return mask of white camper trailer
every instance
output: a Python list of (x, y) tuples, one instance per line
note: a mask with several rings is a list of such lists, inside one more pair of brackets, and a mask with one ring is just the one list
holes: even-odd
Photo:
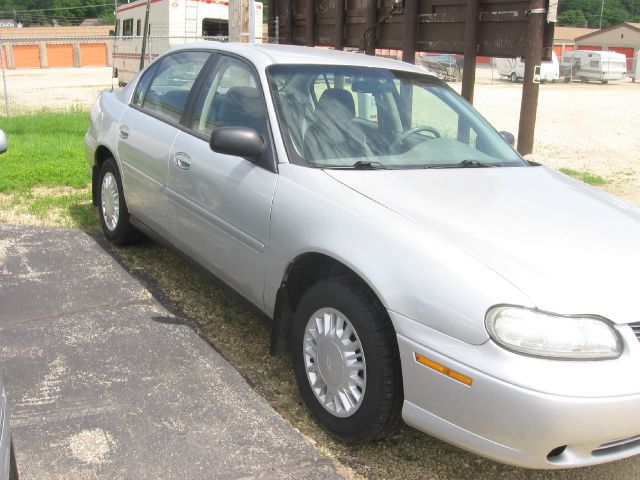
[(626, 74), (626, 58), (623, 54), (611, 51), (601, 51), (577, 50), (566, 54), (562, 57), (561, 74), (567, 79), (579, 79), (585, 83), (591, 80), (598, 81), (605, 84), (611, 81), (621, 80), (625, 78)]
[(636, 51), (636, 52), (632, 62), (632, 67), (630, 73), (629, 71), (629, 76), (631, 77), (633, 82), (635, 82), (640, 81), (640, 50)]
[[(496, 58), (495, 61), (498, 72), (500, 76), (510, 79), (513, 83), (524, 78), (525, 61), (520, 56), (516, 58)], [(559, 62), (555, 52), (552, 52), (552, 61), (542, 61), (540, 67), (540, 76), (539, 80), (542, 82), (555, 82), (559, 77)]]
[[(229, 5), (227, 0), (152, 0), (150, 8), (147, 44), (145, 58), (145, 64), (172, 47), (206, 38), (213, 39), (227, 40), (229, 33), (228, 17), (229, 13)], [(138, 0), (118, 6), (116, 22), (116, 37), (113, 56), (114, 76), (117, 77), (120, 85), (128, 83), (139, 71), (147, 0)], [(261, 43), (263, 26), (263, 4), (255, 1), (255, 23), (254, 28), (255, 42)]]

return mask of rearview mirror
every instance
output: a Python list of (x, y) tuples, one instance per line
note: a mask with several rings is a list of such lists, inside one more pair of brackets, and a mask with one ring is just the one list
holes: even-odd
[(242, 157), (252, 162), (257, 162), (260, 158), (264, 149), (264, 143), (261, 136), (255, 129), (243, 127), (222, 127), (213, 131), (210, 140), (210, 147), (213, 152)]
[(8, 146), (7, 143), (7, 139), (5, 134), (3, 130), (0, 129), (0, 154), (6, 152)]
[(515, 144), (515, 138), (513, 134), (509, 132), (505, 131), (500, 131), (499, 134), (513, 147)]

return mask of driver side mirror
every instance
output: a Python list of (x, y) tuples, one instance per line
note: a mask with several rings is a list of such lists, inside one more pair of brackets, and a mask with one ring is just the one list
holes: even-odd
[(505, 131), (500, 131), (499, 133), (513, 148), (515, 145), (515, 137), (512, 133)]
[(212, 151), (228, 155), (238, 156), (246, 159), (254, 163), (258, 161), (261, 157), (264, 149), (264, 143), (262, 138), (255, 129), (244, 127), (221, 127), (214, 130), (211, 135), (210, 142), (210, 147)]
[(0, 129), (0, 154), (6, 152), (8, 147), (6, 135), (3, 130)]

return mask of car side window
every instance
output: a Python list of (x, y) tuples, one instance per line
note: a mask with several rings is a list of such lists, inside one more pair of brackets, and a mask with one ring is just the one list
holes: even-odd
[(142, 77), (134, 98), (134, 103), (146, 110), (153, 112), (171, 121), (179, 122), (187, 102), (192, 86), (210, 55), (209, 52), (182, 52), (165, 57), (157, 67), (146, 92), (145, 88), (148, 81), (146, 76)]
[(263, 98), (254, 72), (246, 63), (231, 57), (223, 57), (209, 78), (196, 107), (192, 128), (198, 132), (210, 136), (214, 129), (225, 126), (241, 126), (255, 129), (267, 141), (267, 113)]

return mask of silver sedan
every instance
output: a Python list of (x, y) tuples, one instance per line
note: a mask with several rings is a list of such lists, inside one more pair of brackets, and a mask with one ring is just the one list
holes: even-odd
[(417, 67), (388, 59), (303, 47), (201, 43), (176, 48), (157, 59), (123, 89), (101, 94), (91, 112), (90, 128), (85, 139), (89, 173), (105, 236), (117, 245), (132, 241), (140, 230), (168, 244), (229, 285), (273, 320), (272, 353), (290, 352), (301, 395), (315, 418), (334, 436), (347, 442), (371, 441), (388, 433), (401, 421), (453, 444), (501, 462), (533, 468), (563, 468), (603, 463), (640, 453), (640, 319), (636, 278), (640, 269), (640, 208), (520, 157), (512, 148), (513, 135), (498, 132), (448, 86)]

